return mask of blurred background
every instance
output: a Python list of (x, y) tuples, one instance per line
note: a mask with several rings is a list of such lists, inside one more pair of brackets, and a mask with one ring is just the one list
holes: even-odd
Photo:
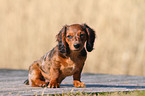
[(136, 75), (145, 76), (145, 0), (0, 0), (0, 69), (24, 69), (28, 70), (29, 65), (35, 60), (39, 59), (43, 55), (50, 50), (57, 44), (56, 39), (56, 35), (64, 24), (71, 24), (78, 23), (80, 24), (85, 23), (87, 24), (96, 31), (97, 37), (94, 47), (95, 48), (90, 54), (89, 52), (83, 72), (96, 73), (115, 74)]

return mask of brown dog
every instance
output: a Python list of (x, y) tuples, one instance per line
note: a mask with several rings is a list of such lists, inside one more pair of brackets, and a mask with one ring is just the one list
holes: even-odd
[[(95, 37), (95, 31), (85, 24), (79, 25), (81, 24), (74, 24), (69, 26), (67, 25), (65, 25), (60, 31), (57, 36), (58, 45), (56, 45), (53, 49), (43, 56), (38, 60), (33, 63), (29, 68), (29, 79), (24, 82), (27, 84), (29, 84), (34, 87), (45, 87), (47, 86), (51, 88), (56, 88), (60, 87), (60, 84), (63, 79), (67, 76), (73, 75), (73, 83), (75, 87), (83, 87), (86, 85), (80, 81), (81, 75), (82, 70), (84, 65), (85, 59), (86, 61), (87, 54), (86, 50), (89, 52), (90, 52), (94, 49), (93, 48)], [(84, 45), (86, 41), (86, 49), (85, 48)]]

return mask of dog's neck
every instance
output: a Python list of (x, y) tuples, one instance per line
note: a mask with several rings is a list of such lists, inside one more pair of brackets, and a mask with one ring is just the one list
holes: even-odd
[(71, 51), (70, 49), (70, 53), (66, 56), (71, 57), (75, 57), (82, 56), (86, 56), (87, 54), (86, 50), (85, 49), (84, 47), (81, 51)]
[(84, 48), (80, 51), (75, 51), (69, 50), (69, 53), (63, 53), (59, 52), (59, 55), (63, 58), (74, 57), (81, 56), (85, 56), (83, 57), (87, 56), (87, 53), (85, 48)]
[(82, 51), (72, 51), (70, 50), (69, 58), (70, 57), (76, 57), (81, 54), (79, 53)]

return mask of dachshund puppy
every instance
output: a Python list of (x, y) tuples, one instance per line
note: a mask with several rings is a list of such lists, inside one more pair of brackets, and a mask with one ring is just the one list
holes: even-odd
[[(28, 78), (30, 78), (26, 80), (25, 83), (30, 85), (34, 87), (40, 87), (59, 88), (60, 86), (60, 84), (65, 77), (73, 75), (73, 83), (75, 87), (85, 87), (85, 84), (81, 82), (80, 77), (81, 79), (81, 73), (84, 65), (85, 59), (86, 61), (87, 54), (86, 49), (89, 53), (90, 52), (94, 49), (93, 48), (95, 37), (95, 31), (85, 24), (79, 25), (81, 24), (75, 24), (71, 25), (65, 25), (60, 31), (56, 37), (57, 37), (58, 45), (39, 59), (40, 60), (34, 61), (34, 62), (29, 68), (29, 73)], [(86, 47), (83, 46), (86, 45)]]

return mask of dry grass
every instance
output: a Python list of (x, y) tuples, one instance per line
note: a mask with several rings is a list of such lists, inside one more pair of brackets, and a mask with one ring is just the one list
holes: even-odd
[[(79, 92), (79, 91), (75, 93), (70, 92), (61, 94), (50, 94), (46, 95), (42, 94), (41, 96), (145, 96), (145, 91), (137, 91), (123, 92), (124, 91), (120, 92), (108, 92), (94, 93), (89, 93)], [(34, 95), (37, 96), (37, 93)]]
[(145, 0), (82, 0), (46, 0), (0, 0), (0, 45), (1, 43), (0, 52), (0, 68), (26, 69), (27, 69), (30, 64), (56, 45), (55, 36), (64, 24), (81, 23), (86, 23), (96, 30), (98, 37), (95, 43), (95, 50), (91, 53), (89, 53), (85, 67), (84, 72), (104, 73), (115, 74), (143, 75), (145, 76), (145, 5)]

